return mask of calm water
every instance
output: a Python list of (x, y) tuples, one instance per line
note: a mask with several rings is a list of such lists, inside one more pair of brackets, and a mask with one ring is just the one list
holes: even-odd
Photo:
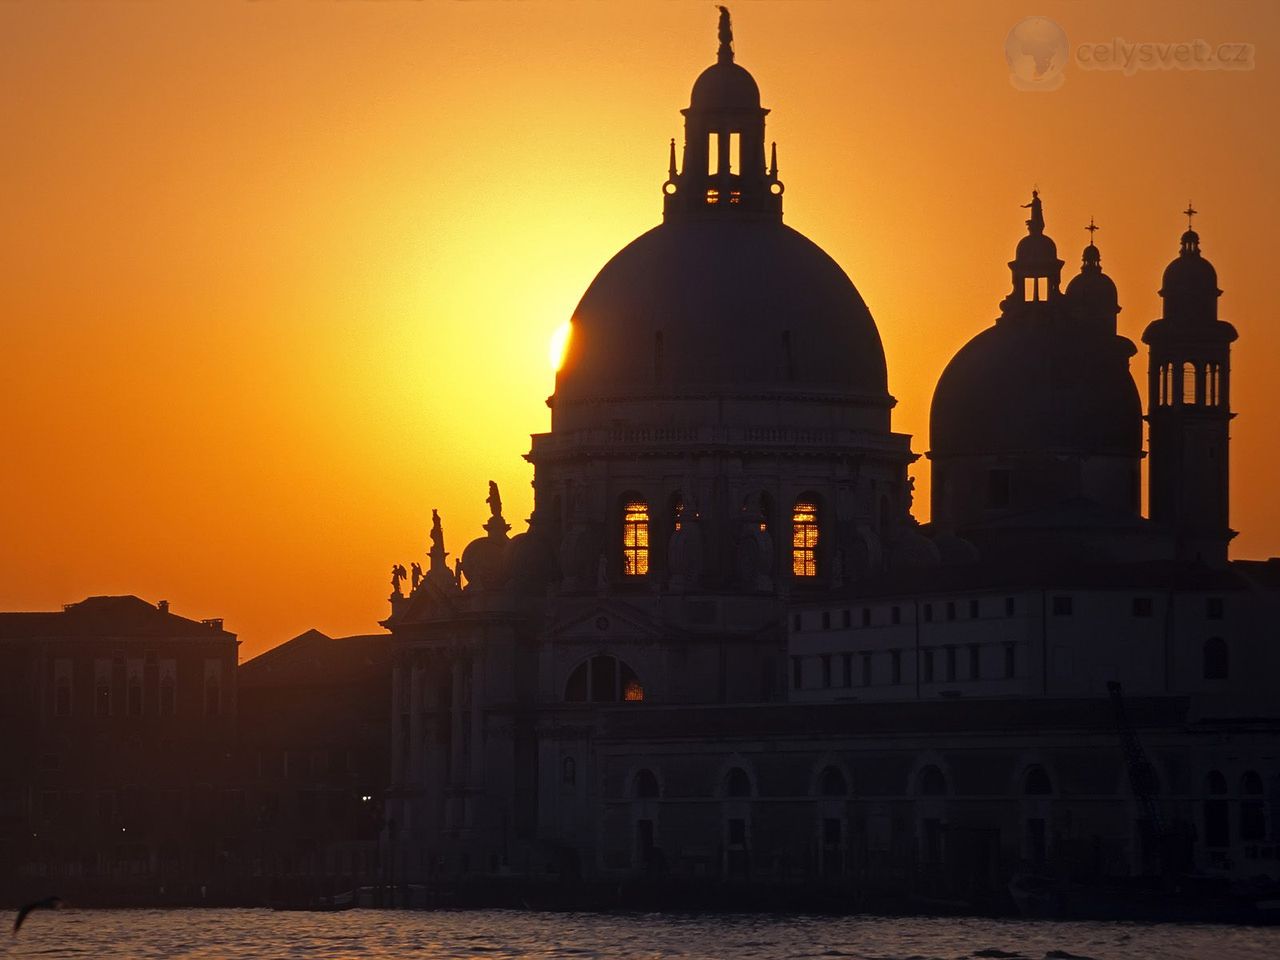
[(351, 958), (515, 958), (743, 960), (786, 958), (865, 958), (871, 960), (1014, 958), (1061, 960), (1086, 957), (1094, 960), (1186, 958), (1192, 960), (1280, 957), (1280, 928), (998, 921), (972, 919), (765, 917), (755, 916), (703, 917), (573, 914), (497, 911), (455, 912), (401, 912), (361, 910), (327, 914), (278, 913), (265, 910), (127, 911), (66, 910), (32, 914), (16, 939), (0, 945), (0, 957), (87, 958)]

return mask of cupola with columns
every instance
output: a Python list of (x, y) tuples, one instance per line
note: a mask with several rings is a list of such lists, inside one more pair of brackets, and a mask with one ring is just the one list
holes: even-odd
[(1228, 544), (1235, 534), (1229, 527), (1229, 425), (1234, 416), (1230, 408), (1230, 344), (1238, 337), (1234, 326), (1218, 318), (1217, 270), (1201, 253), (1199, 235), (1193, 228), (1194, 208), (1187, 205), (1188, 229), (1182, 234), (1179, 254), (1166, 268), (1160, 293), (1163, 303), (1162, 317), (1149, 324), (1141, 338), (1149, 346), (1148, 411), (1150, 460), (1149, 501), (1151, 519), (1170, 527), (1175, 532), (1180, 556), (1217, 564), (1226, 561)]

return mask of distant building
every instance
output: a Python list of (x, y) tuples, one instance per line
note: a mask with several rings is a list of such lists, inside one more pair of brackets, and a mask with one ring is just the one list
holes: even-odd
[[(491, 518), (451, 571), (438, 517), (424, 573), (396, 567), (388, 626), (394, 639), (387, 839), (397, 875), (422, 882), (467, 877), (713, 878), (825, 884), (992, 902), (1018, 873), (1090, 880), (1193, 871), (1219, 879), (1280, 875), (1280, 712), (1275, 697), (1278, 563), (1228, 561), (1229, 349), (1237, 331), (1217, 317), (1218, 280), (1190, 228), (1163, 279), (1163, 317), (1149, 325), (1150, 440), (1144, 452), (1142, 405), (1128, 365), (1137, 348), (1117, 332), (1118, 294), (1092, 241), (1067, 286), (1035, 192), (997, 321), (960, 350), (940, 379), (932, 406), (933, 521), (923, 527), (911, 516), (910, 438), (892, 431), (885, 357), (871, 312), (839, 265), (782, 221), (783, 187), (754, 78), (735, 61), (725, 14), (718, 58), (693, 84), (681, 164), (672, 142), (662, 223), (612, 257), (581, 298), (553, 398), (551, 431), (532, 438), (535, 504), (528, 531), (510, 538), (497, 488), (490, 489)], [(1141, 516), (1141, 461), (1150, 460), (1150, 517)]]
[(244, 873), (278, 895), (337, 893), (382, 881), (379, 840), (383, 825), (383, 800), (390, 783), (388, 730), (391, 644), (388, 635), (331, 638), (313, 629), (241, 665), (239, 672), (239, 777), (245, 788), (248, 818), (238, 852)]
[(0, 737), (6, 762), (0, 772), (0, 859), (15, 897), (37, 885), (149, 899), (195, 894), (225, 872), (228, 844), (235, 831), (232, 752), (235, 744), (237, 640), (218, 620), (195, 621), (171, 613), (166, 601), (154, 606), (133, 596), (93, 597), (51, 613), (0, 613)]

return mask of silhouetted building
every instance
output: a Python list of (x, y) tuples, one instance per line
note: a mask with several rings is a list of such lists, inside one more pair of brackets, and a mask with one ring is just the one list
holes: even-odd
[(244, 872), (274, 896), (336, 893), (379, 882), (379, 836), (382, 828), (383, 798), (390, 782), (387, 732), (389, 725), (390, 637), (383, 635), (333, 639), (313, 629), (240, 665), (239, 774), (244, 784), (247, 818), (237, 851)]
[(227, 804), (233, 793), (237, 640), (218, 620), (194, 621), (169, 612), (167, 601), (154, 606), (132, 596), (88, 598), (54, 613), (0, 613), (0, 675), (4, 768), (0, 775), (0, 861), (13, 890), (26, 892), (36, 883), (57, 885), (57, 889), (151, 899), (191, 895), (225, 875), (227, 841), (233, 832)]
[(528, 531), (510, 538), (496, 487), (490, 488), (491, 517), (451, 571), (437, 516), (426, 571), (395, 568), (388, 626), (394, 639), (387, 838), (397, 876), (426, 882), (468, 876), (737, 878), (991, 899), (1020, 870), (1092, 879), (1194, 869), (1220, 877), (1277, 874), (1280, 718), (1267, 684), (1279, 664), (1269, 633), (1280, 610), (1278, 562), (1226, 562), (1227, 350), (1235, 330), (1216, 320), (1216, 280), (1192, 233), (1164, 281), (1165, 318), (1152, 324), (1151, 519), (1141, 516), (1142, 405), (1128, 366), (1136, 347), (1116, 331), (1119, 298), (1092, 241), (1068, 287), (1036, 193), (998, 320), (960, 351), (941, 377), (932, 407), (933, 522), (923, 528), (911, 517), (909, 438), (892, 430), (885, 358), (871, 313), (842, 269), (782, 219), (782, 186), (755, 80), (735, 62), (725, 13), (718, 59), (693, 84), (681, 164), (672, 142), (662, 222), (611, 258), (581, 298), (553, 398), (551, 432), (532, 437), (535, 504)]

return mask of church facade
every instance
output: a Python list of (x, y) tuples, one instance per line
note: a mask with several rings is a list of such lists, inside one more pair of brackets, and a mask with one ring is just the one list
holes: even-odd
[[(1092, 242), (1066, 287), (1040, 196), (1033, 195), (998, 320), (957, 353), (938, 383), (931, 416), (932, 521), (922, 526), (911, 516), (910, 437), (893, 431), (885, 356), (872, 314), (839, 264), (782, 220), (784, 188), (755, 79), (736, 62), (727, 15), (722, 14), (718, 58), (693, 84), (681, 156), (672, 140), (661, 223), (613, 256), (583, 295), (551, 400), (551, 431), (532, 437), (535, 506), (527, 530), (513, 536), (492, 483), (489, 522), (451, 570), (438, 516), (425, 566), (397, 567), (388, 620), (394, 646), (386, 839), (396, 878), (411, 883), (480, 876), (721, 879), (861, 887), (981, 900), (1021, 873), (1097, 879), (1189, 870), (1208, 877), (1280, 876), (1280, 715), (1274, 696), (1280, 563), (1228, 560), (1229, 351), (1237, 331), (1217, 316), (1218, 280), (1190, 227), (1162, 281), (1163, 316), (1148, 326), (1149, 445), (1130, 363), (1138, 348), (1117, 332), (1118, 295)], [(1141, 461), (1148, 458), (1150, 516), (1141, 515)]]

